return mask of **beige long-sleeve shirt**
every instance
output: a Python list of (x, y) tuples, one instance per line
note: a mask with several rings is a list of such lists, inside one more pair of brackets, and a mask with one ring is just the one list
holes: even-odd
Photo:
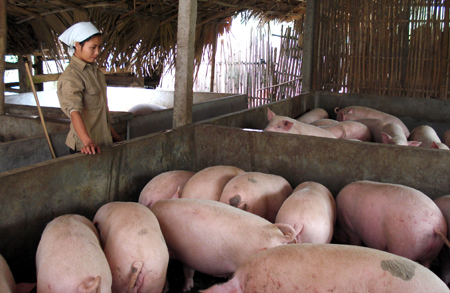
[[(106, 91), (107, 87), (104, 75), (95, 64), (87, 63), (76, 57), (72, 56), (70, 63), (58, 80), (57, 93), (62, 111), (70, 118), (70, 113), (75, 110), (80, 112), (87, 131), (93, 142), (100, 146), (112, 144), (110, 117), (107, 101)], [(71, 122), (69, 133), (65, 142), (71, 149), (79, 151), (85, 146), (76, 133), (73, 125)]]

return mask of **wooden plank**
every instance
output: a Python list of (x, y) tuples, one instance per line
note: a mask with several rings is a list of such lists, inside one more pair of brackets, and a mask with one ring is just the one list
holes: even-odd
[(5, 115), (5, 95), (4, 91), (5, 87), (4, 81), (5, 65), (5, 56), (7, 48), (7, 25), (6, 18), (7, 20), (6, 0), (2, 0), (0, 3), (0, 115)]

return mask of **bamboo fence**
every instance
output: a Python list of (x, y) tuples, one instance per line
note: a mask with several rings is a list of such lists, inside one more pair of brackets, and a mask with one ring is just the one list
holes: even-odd
[[(194, 91), (205, 92), (211, 91), (225, 93), (247, 94), (249, 98), (249, 107), (254, 107), (300, 94), (301, 90), (301, 68), (303, 39), (301, 34), (303, 27), (303, 17), (297, 24), (295, 30), (289, 27), (284, 30), (283, 25), (279, 34), (273, 34), (267, 28), (259, 27), (251, 30), (246, 42), (240, 42), (232, 41), (228, 38), (222, 38), (217, 46), (216, 56), (211, 60), (215, 60), (213, 84), (213, 89), (211, 89), (211, 65), (208, 57), (211, 52), (206, 52), (194, 81)], [(171, 90), (174, 83), (173, 72), (166, 72), (162, 77), (161, 88)], [(279, 39), (278, 47), (276, 42), (271, 40), (275, 38)]]
[(215, 92), (237, 93), (243, 93), (248, 94), (250, 108), (297, 95), (301, 92), (301, 69), (302, 49), (299, 45), (297, 31), (293, 30), (289, 27), (284, 31), (282, 26), (280, 36), (280, 43), (278, 47), (274, 47), (269, 40), (269, 36), (261, 29), (252, 30), (250, 34), (250, 41), (248, 45), (244, 47), (228, 42), (221, 41), (216, 58), (214, 89)]
[(324, 0), (319, 2), (317, 9), (315, 48), (316, 48), (315, 65), (313, 80), (313, 89), (336, 92), (372, 94), (394, 96), (410, 96), (428, 98), (448, 99), (449, 64), (448, 59), (449, 55), (448, 50), (449, 0), (376, 0), (372, 1), (356, 0)]

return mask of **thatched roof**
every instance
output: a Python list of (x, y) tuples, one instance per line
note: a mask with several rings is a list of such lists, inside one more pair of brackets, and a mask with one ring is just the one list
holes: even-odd
[[(92, 21), (102, 32), (105, 45), (104, 49), (99, 59), (100, 64), (110, 67), (126, 67), (131, 68), (138, 74), (148, 75), (167, 59), (173, 60), (176, 41), (178, 10), (178, 0), (114, 0), (110, 1), (94, 0), (30, 0), (26, 1), (12, 0), (7, 0), (8, 31), (7, 50), (9, 54), (27, 54), (45, 49), (53, 57), (63, 56), (61, 44), (57, 42), (57, 37), (67, 28), (75, 22), (84, 21)], [(232, 17), (241, 12), (246, 11), (247, 17), (256, 17), (264, 22), (269, 20), (290, 21), (294, 20), (305, 12), (306, 0), (283, 0), (279, 1), (267, 0), (222, 0), (218, 1), (198, 0), (198, 6), (195, 54), (198, 62), (205, 49), (212, 46), (218, 35), (229, 29)]]

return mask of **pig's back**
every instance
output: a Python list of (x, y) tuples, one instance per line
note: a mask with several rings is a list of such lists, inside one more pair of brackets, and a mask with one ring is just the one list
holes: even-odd
[(75, 292), (83, 281), (93, 282), (93, 279), (100, 277), (101, 292), (111, 287), (112, 281), (112, 277), (108, 262), (101, 248), (99, 239), (94, 225), (89, 220), (82, 216), (76, 215), (65, 215), (57, 218), (48, 224), (43, 233), (37, 249), (36, 257), (37, 275), (37, 291), (46, 292), (42, 289), (52, 285), (56, 292)]
[(448, 288), (434, 273), (417, 263), (396, 255), (368, 248), (344, 245), (328, 244), (290, 244), (269, 249), (256, 255), (243, 264), (228, 283), (210, 288), (204, 293), (219, 292), (330, 292), (408, 292), (439, 293), (450, 292)]
[(234, 177), (245, 172), (245, 171), (237, 167), (231, 166), (220, 165), (218, 166), (208, 167), (199, 171), (188, 180), (180, 194), (180, 198), (201, 199), (214, 200), (218, 201), (225, 185)]
[(244, 259), (265, 248), (275, 246), (276, 239), (280, 245), (283, 234), (268, 221), (260, 217), (225, 204), (216, 201), (180, 198), (180, 199), (163, 200), (159, 201), (151, 208), (158, 219), (170, 253), (177, 259), (196, 270), (217, 276), (223, 276), (223, 272), (232, 273)]

